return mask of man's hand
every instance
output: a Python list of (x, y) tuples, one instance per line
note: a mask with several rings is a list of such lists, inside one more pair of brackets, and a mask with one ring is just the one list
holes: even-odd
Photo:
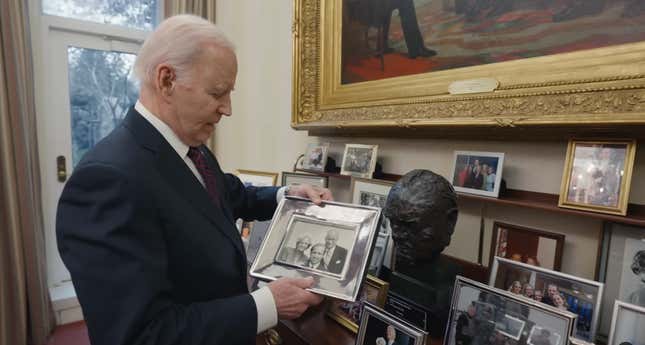
[(290, 278), (281, 278), (268, 284), (268, 287), (273, 295), (279, 319), (294, 319), (298, 317), (303, 313), (311, 306), (321, 303), (323, 299), (322, 296), (315, 294), (305, 290), (313, 285), (313, 279), (312, 277), (298, 279)]
[(313, 202), (318, 205), (324, 200), (332, 201), (333, 197), (330, 190), (326, 188), (319, 187), (306, 184), (300, 184), (298, 185), (291, 185), (289, 189), (289, 195), (302, 197), (310, 199)]

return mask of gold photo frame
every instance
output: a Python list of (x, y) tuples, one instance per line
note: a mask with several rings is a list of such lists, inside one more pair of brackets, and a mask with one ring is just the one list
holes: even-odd
[(572, 50), (568, 52), (518, 59), (347, 84), (341, 82), (343, 23), (347, 23), (346, 0), (294, 0), (293, 43), (293, 93), (292, 126), (297, 129), (320, 133), (340, 131), (365, 132), (391, 128), (441, 128), (459, 131), (467, 128), (486, 127), (549, 127), (552, 133), (553, 127), (590, 126), (604, 126), (645, 125), (645, 59), (645, 40), (582, 50)]
[(250, 170), (238, 169), (236, 172), (237, 177), (245, 184), (250, 184), (257, 187), (268, 186), (276, 186), (277, 181), (279, 173)]
[(365, 300), (380, 307), (384, 307), (389, 287), (389, 283), (381, 280), (371, 275), (367, 275), (359, 294), (359, 299), (355, 302), (348, 302), (334, 299), (330, 300), (327, 311), (327, 315), (351, 331), (357, 333), (361, 314), (360, 312)]
[(626, 215), (632, 174), (635, 156), (636, 140), (581, 140), (571, 139), (568, 144), (567, 152), (560, 193), (558, 206), (568, 208), (620, 215)]

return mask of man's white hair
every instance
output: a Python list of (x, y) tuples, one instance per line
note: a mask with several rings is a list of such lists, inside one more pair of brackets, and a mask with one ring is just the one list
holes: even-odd
[(386, 341), (383, 337), (379, 337), (375, 340), (375, 344), (378, 345), (386, 345)]
[(196, 58), (203, 49), (205, 44), (210, 44), (234, 50), (234, 46), (219, 28), (209, 21), (195, 15), (183, 14), (170, 17), (163, 21), (157, 28), (145, 41), (138, 54), (134, 68), (135, 73), (144, 86), (151, 86), (155, 77), (155, 70), (159, 64), (166, 63), (174, 68), (177, 80), (191, 80), (190, 72)]

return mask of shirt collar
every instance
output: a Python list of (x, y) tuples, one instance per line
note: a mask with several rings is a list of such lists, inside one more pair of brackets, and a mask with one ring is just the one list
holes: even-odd
[(140, 113), (151, 125), (157, 129), (164, 138), (171, 146), (175, 150), (179, 156), (183, 158), (187, 156), (189, 150), (189, 146), (182, 142), (172, 129), (164, 122), (159, 118), (153, 114), (138, 100), (137, 101), (134, 107), (136, 111)]

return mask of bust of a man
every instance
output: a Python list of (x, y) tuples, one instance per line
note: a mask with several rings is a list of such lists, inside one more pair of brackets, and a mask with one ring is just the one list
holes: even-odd
[(429, 325), (435, 325), (439, 329), (428, 329), (431, 336), (441, 336), (447, 320), (454, 281), (460, 270), (456, 264), (440, 256), (441, 252), (449, 245), (458, 217), (457, 195), (449, 182), (444, 177), (427, 170), (413, 170), (402, 177), (390, 190), (383, 212), (389, 220), (395, 245), (395, 261), (390, 282), (390, 290), (408, 298), (425, 307), (429, 312)]

